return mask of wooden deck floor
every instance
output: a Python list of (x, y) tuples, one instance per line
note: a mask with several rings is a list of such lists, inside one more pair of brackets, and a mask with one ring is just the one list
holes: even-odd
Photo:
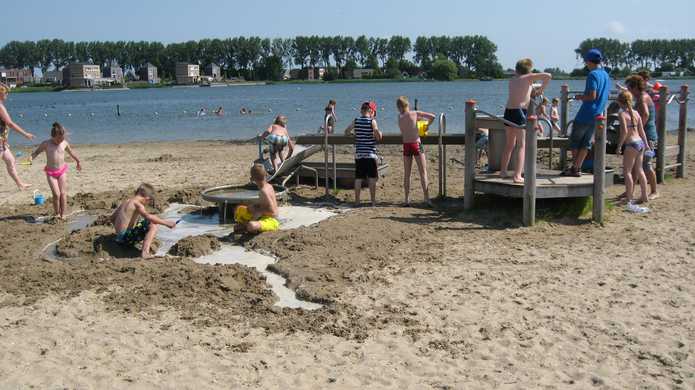
[[(593, 174), (584, 174), (580, 177), (569, 177), (560, 175), (560, 171), (546, 170), (538, 170), (536, 178), (537, 186), (537, 198), (563, 198), (591, 196), (593, 193)], [(514, 183), (511, 178), (501, 178), (498, 171), (494, 173), (476, 175), (474, 183), (475, 191), (509, 197), (519, 198), (523, 197), (523, 183)], [(607, 185), (612, 184), (612, 180), (613, 172), (606, 172), (610, 179), (606, 181)]]

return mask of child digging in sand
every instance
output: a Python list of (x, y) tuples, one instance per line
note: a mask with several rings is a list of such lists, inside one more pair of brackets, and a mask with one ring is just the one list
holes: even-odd
[(255, 204), (238, 206), (235, 211), (235, 218), (236, 224), (234, 229), (234, 233), (258, 233), (274, 231), (279, 229), (278, 212), (278, 208), (276, 196), (274, 189), (266, 180), (266, 171), (262, 164), (254, 164), (250, 171), (251, 179), (259, 188), (259, 201)]
[(434, 120), (436, 116), (432, 113), (417, 111), (411, 111), (407, 97), (402, 96), (397, 99), (396, 104), (400, 114), (398, 118), (398, 124), (402, 136), (404, 169), (404, 180), (405, 206), (409, 206), (410, 202), (410, 177), (413, 159), (414, 158), (417, 164), (422, 188), (424, 196), (424, 201), (428, 206), (432, 205), (429, 195), (428, 188), (428, 179), (426, 165), (426, 158), (419, 134), (417, 121), (422, 120), (426, 120), (429, 126)]
[(65, 151), (76, 161), (76, 170), (81, 171), (81, 164), (79, 159), (66, 140), (66, 129), (56, 121), (52, 126), (51, 131), (51, 138), (42, 142), (38, 147), (31, 155), (32, 160), (45, 151), (47, 162), (44, 170), (46, 174), (49, 186), (51, 190), (54, 210), (56, 216), (61, 219), (65, 218), (67, 206), (67, 177), (68, 165), (65, 161)]
[(120, 205), (111, 216), (111, 220), (115, 228), (116, 234), (116, 242), (127, 245), (133, 245), (138, 242), (142, 241), (141, 257), (145, 259), (151, 258), (150, 248), (158, 229), (158, 225), (164, 225), (171, 229), (175, 228), (177, 222), (164, 220), (153, 214), (148, 213), (145, 206), (149, 204), (154, 200), (154, 189), (150, 184), (144, 183), (138, 187), (133, 197), (124, 201)]
[[(273, 123), (260, 137), (268, 141), (271, 163), (274, 171), (277, 171), (278, 165), (277, 167), (276, 158), (279, 158), (281, 164), (285, 159), (290, 157), (293, 153), (293, 145), (287, 130), (287, 117), (283, 115), (278, 115)], [(287, 156), (283, 156), (283, 151), (285, 146), (287, 146), (289, 150)]]
[(364, 102), (361, 106), (361, 116), (355, 119), (345, 130), (345, 135), (352, 135), (354, 132), (355, 142), (355, 180), (354, 184), (355, 198), (355, 205), (359, 207), (361, 189), (363, 180), (367, 180), (372, 206), (376, 206), (376, 185), (378, 177), (377, 154), (376, 144), (382, 137), (382, 133), (379, 131), (377, 123), (374, 117), (377, 107), (375, 102)]
[(628, 207), (632, 212), (633, 208), (633, 190), (635, 180), (639, 181), (642, 196), (639, 203), (645, 203), (648, 201), (647, 192), (647, 183), (645, 174), (642, 167), (642, 161), (644, 152), (650, 150), (648, 141), (640, 115), (633, 108), (633, 98), (631, 92), (623, 91), (618, 96), (617, 101), (622, 110), (620, 117), (620, 136), (618, 146), (618, 151), (623, 154), (623, 165), (626, 190), (625, 194), (628, 202)]

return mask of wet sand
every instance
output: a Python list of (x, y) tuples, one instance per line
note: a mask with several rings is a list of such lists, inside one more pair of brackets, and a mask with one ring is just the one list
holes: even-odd
[[(540, 203), (541, 221), (533, 228), (520, 228), (521, 204), (497, 198), (479, 198), (480, 210), (462, 211), (463, 173), (460, 165), (449, 161), (449, 200), (437, 203), (436, 208), (402, 207), (402, 163), (397, 147), (383, 148), (391, 173), (378, 184), (379, 208), (362, 207), (307, 227), (271, 233), (244, 242), (245, 247), (277, 256), (273, 271), (283, 275), (299, 297), (325, 305), (316, 311), (278, 308), (263, 276), (254, 269), (238, 265), (201, 265), (188, 256), (204, 253), (218, 244), (208, 237), (188, 240), (175, 250), (176, 257), (144, 261), (130, 259), (138, 253), (116, 253), (109, 245), (110, 227), (100, 224), (68, 235), (66, 223), (28, 224), (25, 216), (47, 214), (50, 206), (31, 207), (29, 194), (15, 192), (7, 175), (1, 177), (0, 233), (0, 387), (133, 388), (431, 388), (435, 389), (544, 388), (654, 389), (695, 387), (695, 223), (695, 178), (668, 181), (649, 215), (628, 214), (620, 207), (609, 207), (604, 227), (589, 222), (588, 216), (556, 215), (547, 209), (558, 203)], [(256, 146), (214, 142), (76, 146), (86, 169), (80, 174), (70, 170), (71, 207), (103, 216), (143, 180), (158, 186), (158, 212), (172, 202), (204, 205), (197, 194), (202, 187), (245, 183)], [(352, 190), (341, 190), (326, 200), (322, 190), (303, 186), (293, 190), (292, 204), (332, 202), (341, 206), (352, 200)], [(72, 258), (57, 263), (38, 260), (42, 247), (59, 238), (66, 238), (58, 250)], [(41, 165), (19, 166), (20, 175), (48, 193)], [(436, 160), (430, 155), (431, 195), (436, 195)], [(413, 201), (421, 199), (420, 185), (413, 175)], [(449, 148), (449, 156), (463, 161), (461, 149)], [(339, 149), (340, 160), (351, 160), (349, 148)], [(614, 185), (608, 193), (616, 196), (623, 188)]]

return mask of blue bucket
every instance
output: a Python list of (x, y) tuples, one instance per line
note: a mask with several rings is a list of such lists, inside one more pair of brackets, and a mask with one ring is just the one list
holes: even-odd
[(45, 199), (44, 195), (39, 193), (35, 193), (34, 196), (34, 204), (37, 205), (42, 205), (45, 203)]

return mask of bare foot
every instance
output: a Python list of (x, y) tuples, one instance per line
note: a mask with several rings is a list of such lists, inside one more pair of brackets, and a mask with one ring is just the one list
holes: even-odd
[(657, 192), (652, 192), (648, 197), (649, 200), (654, 200), (659, 198), (660, 196), (661, 195)]
[(522, 184), (524, 183), (524, 179), (520, 177), (514, 177), (513, 180), (513, 182), (518, 184)]
[(152, 254), (148, 253), (141, 253), (141, 257), (144, 259), (151, 259), (155, 257)]

